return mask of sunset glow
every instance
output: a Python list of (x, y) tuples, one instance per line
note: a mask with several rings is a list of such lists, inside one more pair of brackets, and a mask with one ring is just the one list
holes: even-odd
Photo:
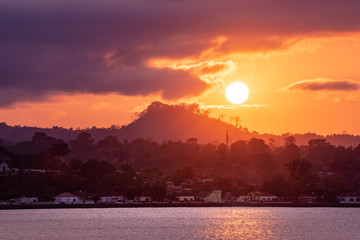
[[(241, 117), (243, 126), (255, 131), (281, 134), (287, 132), (313, 132), (324, 134), (348, 132), (359, 135), (357, 124), (360, 120), (360, 114), (356, 111), (360, 102), (358, 61), (360, 63), (360, 27), (357, 23), (358, 14), (351, 4), (336, 2), (329, 3), (306, 1), (293, 5), (283, 0), (275, 4), (253, 1), (231, 1), (226, 4), (217, 0), (199, 1), (191, 6), (194, 11), (188, 12), (189, 3), (151, 4), (145, 1), (137, 0), (136, 8), (132, 1), (107, 1), (103, 3), (75, 1), (72, 11), (64, 3), (40, 0), (32, 4), (24, 1), (22, 5), (7, 0), (0, 5), (3, 12), (1, 19), (8, 24), (2, 28), (0, 67), (0, 113), (3, 121), (11, 125), (29, 125), (47, 127), (54, 125), (69, 127), (107, 127), (112, 124), (126, 125), (131, 123), (134, 112), (140, 112), (155, 100), (171, 104), (196, 103), (208, 110), (212, 106), (211, 116), (215, 118), (221, 115)], [(244, 108), (223, 108), (228, 102), (223, 87), (240, 80), (252, 90)], [(97, 116), (92, 124), (90, 119), (94, 119), (94, 105)], [(337, 9), (342, 9), (337, 15), (333, 17)], [(70, 99), (77, 104), (68, 104)], [(58, 31), (49, 30), (56, 26)], [(321, 15), (316, 9), (322, 9)], [(67, 22), (73, 22), (70, 28)]]
[(284, 0), (197, 0), (193, 1), (137, 0), (0, 0), (0, 183), (1, 239), (157, 239), (357, 239), (360, 235), (360, 212), (355, 211), (360, 207), (360, 0), (310, 0), (294, 1)]
[(249, 95), (249, 91), (246, 85), (242, 83), (238, 82), (233, 82), (235, 83), (231, 83), (226, 89), (226, 96), (229, 101), (234, 104), (239, 104), (244, 103), (247, 99)]

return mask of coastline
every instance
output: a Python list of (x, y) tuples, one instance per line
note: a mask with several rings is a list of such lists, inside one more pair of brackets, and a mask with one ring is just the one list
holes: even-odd
[(300, 207), (305, 208), (319, 208), (323, 207), (336, 208), (360, 208), (360, 204), (350, 204), (328, 203), (264, 203), (134, 203), (130, 204), (50, 204), (16, 205), (0, 205), (0, 210), (25, 209), (54, 209), (85, 208), (165, 208), (194, 207), (285, 207), (296, 208)]

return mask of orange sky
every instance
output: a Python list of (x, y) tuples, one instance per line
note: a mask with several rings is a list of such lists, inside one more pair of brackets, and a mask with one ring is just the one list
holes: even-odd
[[(163, 101), (167, 103), (196, 102), (205, 108), (211, 109), (211, 116), (216, 117), (223, 113), (227, 122), (231, 116), (240, 116), (242, 125), (252, 131), (277, 134), (289, 132), (296, 133), (315, 132), (320, 134), (343, 133), (360, 134), (358, 123), (360, 119), (360, 74), (359, 70), (360, 54), (360, 29), (338, 26), (335, 22), (327, 24), (315, 18), (315, 29), (310, 29), (305, 20), (304, 27), (293, 18), (294, 29), (288, 30), (287, 26), (282, 26), (280, 20), (286, 20), (285, 9), (280, 11), (285, 16), (278, 21), (266, 15), (263, 22), (253, 22), (247, 26), (241, 26), (241, 31), (235, 26), (228, 26), (226, 15), (217, 16), (225, 21), (218, 21), (219, 26), (203, 30), (199, 27), (208, 24), (214, 24), (213, 21), (198, 23), (198, 28), (184, 27), (177, 24), (179, 33), (172, 33), (170, 28), (166, 31), (159, 33), (159, 40), (143, 29), (137, 33), (129, 32), (128, 39), (133, 36), (148, 38), (148, 42), (139, 42), (129, 53), (114, 44), (106, 48), (102, 45), (102, 39), (78, 53), (58, 54), (58, 49), (44, 47), (40, 48), (45, 60), (51, 55), (51, 61), (48, 65), (38, 58), (39, 64), (29, 65), (36, 72), (44, 71), (47, 78), (43, 82), (32, 79), (4, 84), (9, 79), (15, 79), (13, 72), (0, 69), (0, 76), (4, 83), (0, 87), (0, 92), (3, 96), (0, 100), (0, 120), (10, 125), (21, 125), (45, 127), (57, 126), (68, 127), (108, 127), (115, 123), (121, 125), (130, 123), (134, 114), (143, 110), (153, 101)], [(250, 93), (248, 100), (240, 105), (234, 105), (227, 101), (225, 95), (225, 87), (233, 81), (241, 81), (248, 86)], [(53, 85), (47, 84), (70, 69), (77, 76), (84, 79), (84, 87), (75, 84), (77, 78), (67, 85), (61, 83), (67, 76), (55, 81)], [(24, 63), (17, 67), (17, 71), (28, 71), (27, 63), (32, 60), (25, 54), (32, 55), (24, 46)], [(91, 65), (80, 66), (74, 71), (73, 66), (82, 61), (79, 56), (92, 60)], [(332, 14), (336, 6), (330, 7), (323, 14)], [(269, 19), (273, 19), (268, 30), (263, 24)], [(120, 34), (113, 38), (123, 41), (124, 36)], [(38, 92), (38, 83), (47, 87)], [(9, 50), (9, 57), (19, 52)], [(231, 21), (237, 21), (236, 17), (229, 15)], [(314, 13), (308, 12), (308, 17), (315, 17)], [(92, 70), (101, 64), (100, 71)], [(125, 43), (132, 47), (132, 39)], [(56, 77), (52, 77), (49, 73), (56, 73)], [(88, 72), (86, 76), (81, 76), (82, 72)], [(249, 20), (254, 19), (255, 16), (248, 16)], [(128, 82), (127, 79), (141, 79)], [(65, 30), (62, 34), (69, 34)]]

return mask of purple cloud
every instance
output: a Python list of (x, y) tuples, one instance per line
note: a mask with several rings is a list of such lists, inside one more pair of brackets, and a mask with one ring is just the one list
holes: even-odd
[[(83, 1), (45, 0), (23, 1), (3, 0), (0, 4), (0, 92), (21, 92), (25, 94), (8, 94), (0, 99), (0, 106), (6, 106), (19, 101), (31, 101), (40, 100), (53, 92), (76, 93), (80, 92), (93, 93), (106, 93), (115, 92), (127, 95), (145, 95), (153, 93), (161, 93), (164, 98), (174, 99), (199, 94), (209, 87), (197, 77), (184, 70), (156, 69), (149, 67), (145, 64), (148, 59), (165, 57), (172, 58), (197, 57), (205, 50), (215, 46), (213, 40), (220, 36), (227, 36), (227, 41), (217, 50), (220, 54), (233, 51), (262, 51), (284, 47), (283, 39), (290, 36), (303, 35), (319, 32), (347, 32), (360, 30), (360, 16), (358, 12), (360, 1), (313, 1), (307, 0), (296, 2), (281, 0), (276, 1), (254, 0), (228, 0), (169, 1), (161, 0), (148, 1), (142, 0), (123, 0)], [(207, 72), (216, 71), (215, 67), (203, 70)], [(280, 38), (268, 38), (275, 35)]]
[(299, 81), (289, 85), (282, 90), (291, 91), (298, 90), (319, 91), (355, 91), (360, 89), (360, 82), (359, 82), (352, 80), (337, 80), (325, 78), (319, 78), (315, 79), (312, 79)]

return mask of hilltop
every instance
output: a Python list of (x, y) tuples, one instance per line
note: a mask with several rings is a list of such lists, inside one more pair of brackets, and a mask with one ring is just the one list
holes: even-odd
[(95, 127), (83, 129), (68, 129), (60, 127), (45, 128), (21, 126), (10, 126), (5, 123), (0, 123), (0, 139), (6, 141), (15, 142), (26, 141), (31, 139), (35, 132), (45, 132), (47, 135), (67, 141), (74, 139), (83, 131), (90, 133), (95, 140), (100, 140), (109, 135), (115, 136), (122, 141), (126, 139), (130, 141), (139, 138), (151, 139), (160, 142), (170, 140), (177, 141), (179, 140), (184, 141), (190, 138), (197, 138), (200, 143), (226, 143), (226, 131), (228, 131), (229, 143), (239, 140), (247, 140), (253, 138), (257, 138), (262, 139), (270, 144), (278, 145), (282, 145), (285, 138), (292, 135), (296, 138), (296, 143), (299, 145), (307, 144), (310, 139), (320, 138), (324, 138), (329, 142), (335, 145), (356, 146), (360, 143), (360, 136), (356, 135), (342, 134), (338, 134), (323, 136), (314, 133), (298, 134), (294, 134), (288, 133), (280, 135), (268, 134), (261, 134), (254, 131), (250, 132), (247, 128), (240, 126), (236, 126), (226, 122), (210, 117), (208, 111), (200, 109), (198, 105), (194, 104), (188, 105), (184, 104), (176, 105), (170, 105), (159, 102), (153, 102), (142, 112), (138, 114), (138, 117), (132, 122), (126, 126), (118, 127), (114, 125), (108, 128), (97, 128)]

